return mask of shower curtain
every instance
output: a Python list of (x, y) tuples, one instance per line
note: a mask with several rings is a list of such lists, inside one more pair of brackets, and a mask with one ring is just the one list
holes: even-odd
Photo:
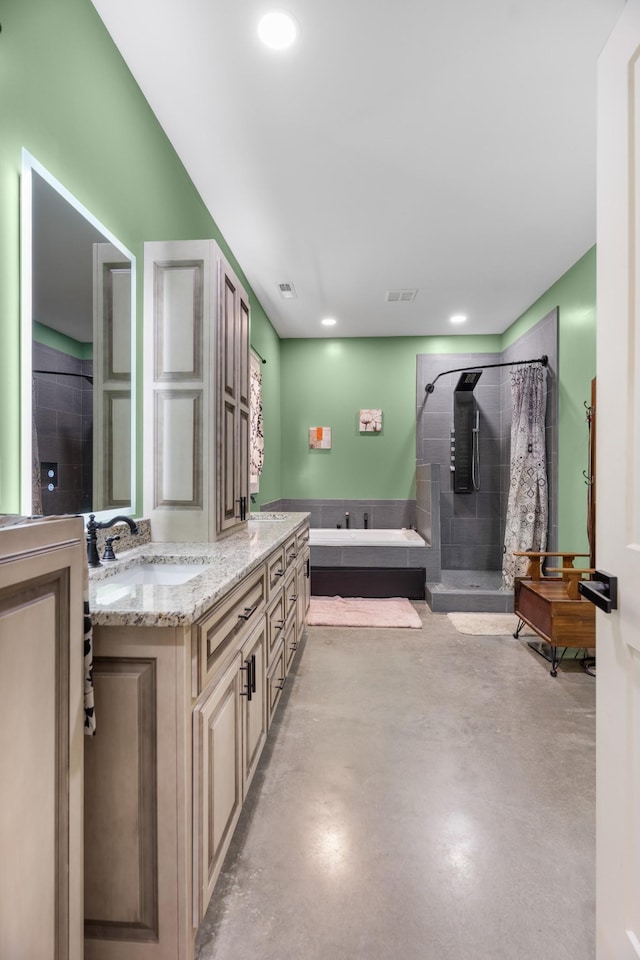
[(546, 368), (539, 364), (516, 368), (511, 373), (512, 407), (510, 480), (503, 557), (503, 585), (508, 588), (513, 587), (515, 577), (526, 574), (528, 563), (527, 558), (514, 557), (514, 551), (544, 551), (546, 547), (548, 523), (548, 496), (545, 439), (546, 383)]

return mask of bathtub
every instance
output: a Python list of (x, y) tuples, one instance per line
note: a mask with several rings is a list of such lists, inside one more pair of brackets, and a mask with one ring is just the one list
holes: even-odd
[(351, 529), (311, 528), (310, 533), (310, 546), (328, 546), (339, 547), (352, 546), (375, 547), (425, 547), (425, 541), (417, 532), (409, 529)]
[(311, 564), (311, 589), (313, 594), (367, 597), (407, 596), (412, 599), (424, 599), (428, 547), (424, 539), (415, 531), (408, 529), (350, 529), (312, 528), (310, 532)]

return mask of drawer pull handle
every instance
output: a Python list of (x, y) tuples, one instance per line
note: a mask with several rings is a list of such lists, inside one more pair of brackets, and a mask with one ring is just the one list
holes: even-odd
[(298, 599), (298, 595), (293, 595), (289, 598), (289, 602), (292, 603), (296, 601)]
[(241, 666), (239, 670), (247, 672), (246, 690), (240, 692), (240, 696), (246, 696), (248, 701), (252, 701), (252, 693), (255, 692), (255, 682), (253, 676), (255, 668), (255, 654), (249, 659), (245, 660), (245, 666)]
[(282, 570), (278, 570), (274, 572), (274, 576), (279, 577), (283, 576), (284, 575), (284, 571)]
[(285, 621), (286, 620), (277, 620), (279, 621), (275, 621), (275, 626), (280, 630), (284, 627)]
[(238, 614), (238, 618), (247, 621), (255, 612), (257, 608), (257, 604), (252, 607), (245, 607), (245, 613)]
[(284, 689), (284, 686), (285, 678), (278, 678), (278, 683), (275, 684), (275, 689), (280, 690), (280, 691)]
[(293, 552), (288, 555), (288, 560), (290, 561), (296, 558), (297, 557), (297, 553)]

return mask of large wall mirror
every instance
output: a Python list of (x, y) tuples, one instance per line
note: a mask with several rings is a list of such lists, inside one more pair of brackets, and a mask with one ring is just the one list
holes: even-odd
[(135, 382), (135, 257), (31, 155), (23, 150), (21, 193), (22, 268), (22, 403), (21, 510), (26, 514), (132, 513), (135, 495)]

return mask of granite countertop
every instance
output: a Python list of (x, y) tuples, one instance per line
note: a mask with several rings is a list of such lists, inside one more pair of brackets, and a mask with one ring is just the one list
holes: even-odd
[[(280, 514), (262, 513), (249, 521), (246, 529), (215, 542), (146, 543), (122, 553), (116, 562), (89, 571), (89, 603), (93, 625), (146, 626), (169, 626), (188, 625), (195, 621), (218, 599), (262, 562), (277, 547), (286, 541), (301, 523), (310, 516), (307, 512)], [(129, 585), (117, 583), (117, 573), (144, 562), (191, 564), (202, 564), (208, 567), (200, 575), (181, 585), (166, 586), (153, 584)]]

